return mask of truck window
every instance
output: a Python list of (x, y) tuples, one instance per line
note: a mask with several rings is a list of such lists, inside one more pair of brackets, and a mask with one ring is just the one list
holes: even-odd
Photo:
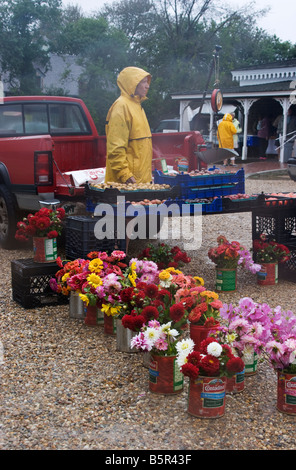
[(55, 134), (78, 134), (76, 133), (90, 134), (91, 132), (89, 125), (84, 116), (79, 106), (70, 104), (49, 104), (50, 133), (54, 135)]
[(46, 104), (24, 104), (24, 114), (25, 134), (47, 134), (49, 131), (47, 112), (47, 108)]
[(13, 136), (17, 134), (21, 134), (24, 132), (23, 123), (22, 109), (21, 105), (6, 105), (2, 104), (0, 107), (0, 136)]

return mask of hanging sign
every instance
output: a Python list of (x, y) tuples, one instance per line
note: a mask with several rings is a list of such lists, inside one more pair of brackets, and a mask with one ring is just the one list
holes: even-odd
[(223, 105), (223, 96), (221, 90), (217, 89), (214, 89), (211, 96), (211, 106), (212, 108), (215, 113), (220, 111)]

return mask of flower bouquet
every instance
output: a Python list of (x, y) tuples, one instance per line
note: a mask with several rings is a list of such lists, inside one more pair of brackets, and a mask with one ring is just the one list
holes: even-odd
[(194, 287), (179, 289), (175, 295), (176, 301), (180, 302), (183, 304), (188, 316), (188, 320), (190, 327), (190, 336), (194, 341), (196, 350), (198, 348), (202, 340), (208, 336), (212, 330), (215, 330), (219, 325), (219, 311), (223, 304), (219, 299), (219, 295), (215, 292), (208, 290), (203, 286), (204, 282), (201, 278), (198, 278), (200, 283), (201, 284)]
[(208, 253), (208, 257), (215, 263), (218, 269), (236, 269), (240, 265), (248, 270), (252, 273), (256, 273), (260, 270), (261, 266), (253, 262), (252, 257), (249, 251), (245, 249), (245, 247), (236, 241), (229, 242), (225, 237), (220, 235), (217, 239), (218, 246), (210, 249)]
[(282, 263), (288, 260), (291, 254), (289, 249), (285, 245), (278, 243), (273, 240), (269, 240), (265, 234), (261, 234), (259, 238), (253, 241), (253, 249), (257, 262), (262, 263)]
[(177, 354), (177, 362), (182, 373), (192, 379), (196, 379), (198, 376), (223, 377), (230, 377), (236, 373), (243, 371), (245, 366), (242, 360), (234, 355), (229, 345), (225, 344), (214, 338), (209, 337), (202, 341), (198, 351), (194, 350), (194, 342), (191, 338), (181, 340), (176, 344)]
[(49, 239), (57, 238), (58, 235), (61, 235), (63, 227), (63, 222), (62, 222), (65, 217), (65, 210), (62, 208), (57, 208), (56, 210), (43, 208), (34, 214), (29, 214), (21, 221), (17, 222), (17, 230), (15, 236), (16, 239), (22, 241), (27, 241), (31, 237), (45, 237)]
[(228, 344), (234, 349), (235, 353), (243, 359), (245, 363), (247, 376), (257, 371), (257, 359), (264, 351), (265, 342), (270, 338), (270, 326), (272, 319), (272, 310), (268, 304), (258, 304), (248, 297), (239, 300), (238, 306), (235, 307), (231, 304), (224, 304), (220, 311), (221, 318), (226, 324), (217, 330), (217, 335), (221, 337)]
[(186, 276), (181, 272), (173, 268), (169, 268), (159, 273), (159, 285), (148, 284), (143, 287), (142, 305), (137, 305), (131, 315), (125, 315), (122, 319), (123, 324), (128, 324), (130, 328), (137, 321), (137, 328), (142, 320), (142, 326), (138, 335), (133, 340), (133, 346), (144, 351), (151, 351), (157, 355), (175, 355), (176, 351), (175, 347), (176, 341), (176, 337), (182, 334), (187, 324), (188, 313), (183, 302), (176, 295), (179, 289), (184, 286), (190, 288), (197, 287), (200, 278), (195, 278), (190, 276)]
[(296, 374), (296, 315), (291, 311), (282, 311), (280, 307), (277, 307), (274, 311), (270, 313), (270, 336), (265, 344), (265, 351), (271, 364), (275, 370), (291, 374)]
[(160, 270), (164, 269), (168, 267), (172, 267), (177, 268), (183, 265), (191, 262), (191, 258), (177, 246), (172, 247), (164, 243), (156, 245), (152, 244), (148, 244), (147, 248), (146, 248), (138, 255), (138, 259), (146, 259), (155, 262)]
[(296, 315), (291, 311), (282, 311), (279, 306), (271, 313), (270, 337), (265, 346), (265, 352), (271, 365), (277, 374), (277, 409), (282, 412), (296, 416), (295, 402), (296, 386)]
[(210, 249), (208, 253), (209, 258), (216, 264), (216, 289), (219, 291), (233, 291), (236, 289), (237, 281), (237, 269), (239, 265), (245, 268), (254, 274), (261, 270), (261, 266), (254, 263), (249, 251), (244, 248), (239, 242), (235, 241), (229, 242), (224, 236), (220, 236), (217, 238), (218, 246)]
[(215, 418), (223, 415), (225, 408), (225, 398), (227, 383), (227, 378), (244, 371), (244, 364), (241, 358), (234, 356), (229, 346), (213, 338), (209, 337), (202, 341), (198, 350), (195, 349), (195, 345), (192, 339), (184, 339), (177, 343), (177, 362), (181, 372), (185, 377), (189, 377), (188, 409), (188, 413), (198, 417), (209, 418)]

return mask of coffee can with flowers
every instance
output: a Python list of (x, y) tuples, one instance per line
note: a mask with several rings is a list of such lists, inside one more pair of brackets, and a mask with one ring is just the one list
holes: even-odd
[(227, 379), (240, 372), (244, 370), (244, 364), (241, 358), (234, 356), (230, 347), (226, 344), (221, 343), (213, 337), (209, 337), (202, 342), (198, 351), (194, 350), (194, 343), (191, 338), (182, 340), (177, 343), (176, 348), (178, 352), (177, 359), (181, 372), (189, 379), (188, 405), (187, 409), (188, 413), (194, 416), (202, 418), (218, 418), (224, 415), (225, 411), (225, 402)]

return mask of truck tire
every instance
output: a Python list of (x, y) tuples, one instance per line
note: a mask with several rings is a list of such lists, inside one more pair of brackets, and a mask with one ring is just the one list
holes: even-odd
[(15, 235), (17, 222), (16, 215), (16, 208), (14, 203), (12, 194), (4, 184), (0, 184), (0, 244), (2, 248), (7, 249), (13, 249), (16, 245)]

